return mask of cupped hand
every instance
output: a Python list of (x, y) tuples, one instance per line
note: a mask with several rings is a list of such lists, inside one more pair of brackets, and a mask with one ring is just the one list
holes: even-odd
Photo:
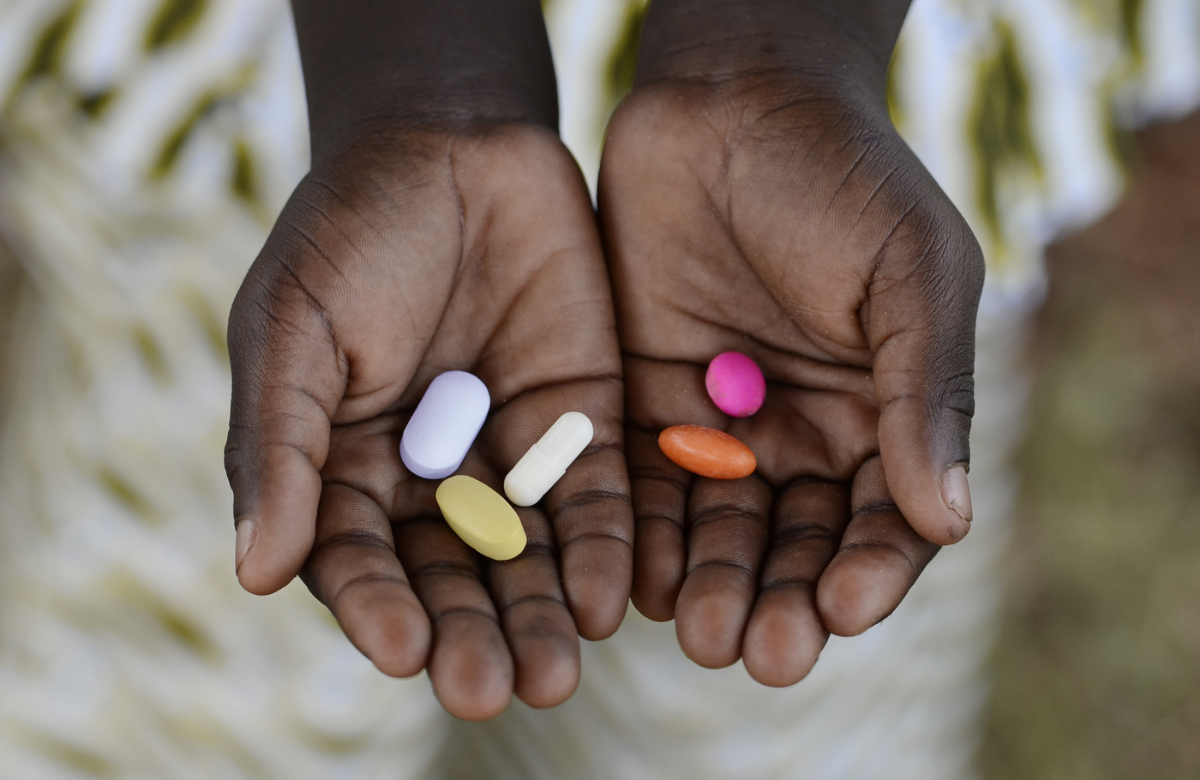
[[(627, 449), (635, 518), (634, 604), (649, 618), (675, 621), (682, 649), (701, 666), (722, 667), (742, 658), (751, 676), (768, 685), (790, 685), (807, 675), (829, 634), (859, 634), (892, 612), (941, 545), (957, 542), (968, 532), (971, 511), (966, 472), (973, 393), (974, 320), (984, 275), (980, 251), (968, 227), (893, 129), (881, 105), (848, 91), (815, 90), (794, 77), (769, 72), (715, 80), (659, 80), (640, 87), (621, 105), (608, 130), (600, 179), (600, 212), (612, 279), (626, 376)], [(747, 444), (758, 457), (757, 473), (731, 482), (698, 478), (670, 462), (656, 446), (662, 428), (684, 422), (721, 428)], [(708, 400), (703, 379), (708, 361), (726, 349), (748, 353), (762, 368), (769, 383), (764, 407), (754, 416), (734, 420)]]
[[(592, 209), (578, 167), (553, 133), (533, 124), (509, 123), (451, 129), (378, 132), (321, 159), (289, 201), (235, 301), (230, 322), (233, 404), (226, 461), (235, 498), (238, 578), (251, 593), (270, 594), (301, 572), (311, 590), (333, 613), (352, 642), (388, 675), (410, 676), (427, 667), (435, 692), (448, 711), (462, 718), (481, 719), (500, 713), (513, 693), (534, 707), (555, 705), (570, 696), (579, 678), (579, 637), (602, 639), (619, 626), (630, 592), (632, 523), (623, 453), (621, 369), (610, 296)], [(407, 419), (434, 376), (451, 369), (471, 371), (488, 385), (493, 409), (461, 469), (499, 490), (505, 473), (564, 411), (582, 411), (594, 422), (595, 439), (538, 507), (517, 510), (530, 540), (525, 552), (509, 562), (492, 562), (474, 553), (445, 525), (433, 496), (438, 483), (410, 475), (399, 458), (398, 443)]]

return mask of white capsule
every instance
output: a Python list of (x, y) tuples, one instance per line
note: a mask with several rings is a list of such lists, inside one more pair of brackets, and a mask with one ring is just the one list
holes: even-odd
[(531, 506), (537, 503), (545, 494), (565, 473), (566, 469), (592, 441), (593, 427), (588, 417), (580, 412), (567, 412), (559, 418), (541, 438), (523, 456), (505, 478), (504, 489), (509, 501), (518, 506)]
[(448, 476), (458, 469), (486, 419), (490, 406), (490, 396), (484, 383), (472, 374), (462, 371), (448, 371), (435, 378), (423, 396), (404, 430), (400, 444), (400, 455), (405, 466), (417, 476), (429, 479), (440, 479)]

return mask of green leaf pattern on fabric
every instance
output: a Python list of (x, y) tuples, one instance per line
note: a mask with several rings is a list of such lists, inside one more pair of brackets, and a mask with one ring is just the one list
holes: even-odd
[(147, 32), (145, 45), (148, 50), (160, 49), (185, 39), (189, 33), (200, 21), (207, 5), (206, 0), (164, 0)]
[(996, 24), (997, 52), (982, 62), (979, 73), (975, 104), (971, 112), (969, 131), (976, 155), (976, 186), (978, 205), (994, 246), (999, 249), (997, 259), (1004, 257), (1001, 209), (1002, 190), (1011, 176), (1026, 175), (1036, 181), (1041, 179), (1042, 167), (1031, 124), (1031, 103), (1029, 78), (1011, 27), (1001, 21)]

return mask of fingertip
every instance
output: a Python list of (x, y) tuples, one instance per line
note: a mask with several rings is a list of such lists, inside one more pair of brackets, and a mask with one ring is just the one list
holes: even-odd
[(649, 517), (638, 521), (633, 552), (633, 580), (631, 590), (631, 600), (640, 613), (652, 621), (665, 622), (674, 619), (677, 601), (683, 584), (686, 564), (686, 543), (679, 525), (664, 518)]
[(263, 572), (256, 566), (248, 564), (237, 568), (237, 578), (240, 585), (244, 590), (253, 595), (260, 596), (270, 595), (280, 590), (290, 581), (294, 575), (290, 576), (276, 572)]
[(277, 592), (298, 576), (313, 546), (315, 535), (314, 523), (298, 527), (288, 534), (270, 533), (270, 528), (255, 520), (243, 519), (238, 524), (236, 575), (242, 588), (255, 595), (264, 596)]
[(536, 647), (528, 648), (517, 661), (517, 672), (514, 692), (518, 698), (530, 707), (541, 709), (556, 706), (566, 701), (575, 691), (579, 683), (581, 668), (579, 643), (576, 636), (573, 645), (562, 637), (555, 641), (539, 643)]
[(894, 611), (911, 586), (914, 578), (911, 565), (900, 552), (886, 547), (865, 546), (841, 551), (819, 579), (816, 597), (817, 606), (822, 622), (832, 634), (846, 637), (858, 635), (880, 622)]
[(631, 595), (630, 603), (635, 607), (642, 616), (654, 622), (668, 622), (674, 619), (674, 607), (678, 593), (673, 594), (669, 592), (648, 593), (635, 588)]
[(490, 627), (479, 625), (480, 616), (468, 612), (441, 617), (428, 668), (435, 695), (449, 714), (466, 721), (483, 721), (497, 716), (506, 709), (512, 698), (514, 683), (514, 667), (512, 658), (497, 625), (491, 622)]
[(943, 529), (941, 537), (946, 540), (944, 543), (925, 537), (927, 541), (930, 541), (941, 546), (949, 546), (957, 543), (963, 540), (970, 531), (970, 524), (961, 522), (952, 522)]
[(764, 592), (756, 603), (747, 626), (742, 651), (744, 665), (751, 677), (761, 684), (773, 687), (786, 687), (797, 683), (810, 673), (827, 641), (829, 633), (818, 616), (809, 589), (784, 588)]
[(606, 598), (602, 604), (594, 604), (590, 610), (581, 609), (568, 597), (572, 613), (575, 617), (579, 636), (589, 641), (601, 641), (607, 639), (616, 633), (623, 621), (630, 599), (627, 591), (619, 602), (616, 597)]
[[(247, 535), (252, 537), (247, 550), (236, 565), (236, 576), (242, 588), (251, 594), (265, 596), (279, 591), (300, 573), (304, 561), (312, 547), (312, 534), (308, 535), (307, 544), (302, 543), (303, 549), (294, 550), (274, 548), (260, 540), (261, 535), (256, 529)], [(239, 525), (239, 530), (251, 521), (243, 521)], [(292, 541), (288, 547), (301, 547)]]
[(530, 707), (545, 708), (560, 704), (572, 695), (579, 682), (581, 665), (579, 633), (568, 609), (557, 599), (543, 595), (520, 598), (506, 605), (502, 613), (502, 625), (511, 653), (515, 676), (512, 692)]
[(614, 537), (589, 537), (586, 544), (569, 545), (562, 552), (562, 574), (564, 595), (580, 636), (591, 641), (600, 641), (614, 634), (622, 622), (629, 603), (633, 577), (633, 565), (631, 548), (627, 541)]
[[(905, 395), (901, 395), (889, 404), (881, 416), (879, 426), (879, 445), (888, 490), (908, 523), (923, 539), (941, 546), (951, 545), (963, 539), (969, 531), (972, 517), (970, 495), (966, 474), (966, 464), (969, 460), (970, 414), (940, 405), (931, 411), (931, 401), (907, 387)], [(891, 388), (895, 393), (904, 388)]]
[[(364, 652), (380, 672), (390, 677), (405, 679), (417, 676), (425, 667), (427, 653), (428, 637), (424, 636), (411, 641), (404, 641), (406, 637), (394, 637), (388, 636)], [(418, 649), (419, 644), (425, 644), (425, 650)]]
[(966, 481), (965, 469), (961, 466), (954, 466), (939, 475), (933, 468), (922, 466), (918, 458), (889, 458), (889, 451), (884, 450), (883, 461), (887, 486), (898, 508), (913, 530), (925, 540), (940, 546), (950, 546), (960, 541), (970, 532), (971, 522), (970, 496)]
[(253, 519), (243, 518), (235, 522), (236, 539), (235, 544), (235, 571), (239, 577), (243, 562), (257, 539), (257, 526)]
[(237, 577), (242, 588), (256, 595), (266, 595), (276, 592), (297, 576), (312, 550), (315, 538), (317, 513), (322, 487), (320, 475), (308, 460), (293, 449), (285, 448), (264, 463), (251, 500), (235, 493), (235, 509), (238, 515), (235, 561)]
[(380, 580), (354, 586), (354, 591), (339, 598), (337, 606), (339, 622), (350, 641), (382, 672), (390, 677), (407, 678), (416, 675), (425, 667), (429, 654), (432, 636), (432, 628), (427, 615), (412, 591), (389, 580)]
[(963, 540), (970, 531), (971, 525), (952, 510), (944, 506), (937, 506), (931, 512), (915, 512), (907, 511), (903, 514), (915, 532), (925, 540), (942, 547), (953, 545)]
[(732, 582), (728, 575), (733, 567), (717, 566), (706, 566), (698, 569), (689, 576), (680, 592), (676, 612), (676, 633), (681, 648), (686, 656), (702, 667), (716, 669), (730, 666), (740, 658), (743, 633), (750, 610), (753, 584), (741, 581), (746, 573), (740, 570), (734, 570)]
[(969, 485), (965, 465), (955, 465), (946, 470), (940, 477), (938, 496), (941, 502), (930, 501), (934, 506), (927, 512), (914, 512), (909, 521), (914, 530), (926, 540), (940, 546), (950, 546), (963, 540), (970, 531), (973, 515)]
[(955, 465), (945, 471), (942, 476), (941, 483), (941, 493), (943, 502), (947, 508), (957, 516), (959, 522), (951, 524), (950, 529), (951, 536), (956, 536), (955, 542), (961, 540), (969, 531), (973, 516), (972, 504), (966, 468), (964, 465)]

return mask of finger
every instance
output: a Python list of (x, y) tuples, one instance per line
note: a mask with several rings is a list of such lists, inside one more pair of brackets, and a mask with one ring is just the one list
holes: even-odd
[(330, 421), (346, 386), (346, 364), (336, 344), (325, 312), (287, 260), (264, 253), (251, 270), (234, 303), (230, 316), (229, 341), (233, 381), (230, 431), (225, 453), (226, 467), (233, 493), (237, 538), (236, 563), (238, 579), (246, 590), (260, 595), (278, 590), (297, 574), (312, 548), (321, 484), (320, 471), (329, 450)]
[(633, 577), (631, 596), (634, 606), (648, 619), (665, 622), (674, 618), (677, 599), (684, 580), (687, 558), (684, 528), (684, 520), (693, 477), (690, 473), (668, 459), (659, 448), (656, 434), (632, 426), (627, 429), (626, 449), (634, 520)]
[(582, 455), (547, 496), (546, 504), (560, 548), (563, 586), (580, 635), (592, 642), (610, 637), (621, 624), (628, 606), (632, 587), (634, 522), (623, 448), (616, 444), (594, 446)]
[(689, 422), (724, 429), (729, 419), (709, 400), (704, 383), (704, 368), (698, 364), (652, 360), (628, 355), (624, 361), (627, 405), (626, 451), (635, 521), (633, 603), (641, 613), (652, 620), (663, 621), (672, 619), (687, 564), (684, 525), (688, 497), (694, 477), (663, 454), (657, 443), (658, 434), (668, 426)]
[(305, 566), (303, 577), (313, 595), (330, 609), (350, 641), (384, 673), (396, 677), (409, 677), (424, 669), (430, 646), (431, 626), (424, 609), (411, 588), (395, 552), (390, 524), (379, 505), (358, 491), (338, 484), (327, 484), (323, 490), (318, 512), (313, 552)]
[(757, 598), (747, 625), (742, 650), (744, 664), (749, 674), (760, 683), (772, 686), (788, 686), (800, 681), (809, 673), (829, 636), (820, 618), (815, 599), (818, 579), (836, 552), (849, 518), (850, 492), (845, 484), (801, 479), (787, 486), (776, 500), (773, 512), (770, 548), (764, 565)]
[[(580, 650), (577, 629), (566, 604), (560, 579), (555, 538), (545, 514), (535, 508), (517, 508), (528, 540), (525, 550), (509, 562), (490, 562), (471, 552), (445, 524), (419, 520), (402, 523), (396, 527), (414, 547), (404, 555), (424, 571), (422, 586), (435, 582), (425, 606), (435, 618), (435, 641), (466, 643), (474, 647), (435, 650), (430, 662), (430, 673), (438, 695), (449, 712), (471, 720), (490, 718), (502, 710), (513, 692), (531, 707), (550, 707), (567, 700), (579, 684)], [(407, 478), (390, 493), (396, 515), (423, 518), (436, 516), (436, 481)], [(459, 471), (497, 488), (499, 480), (478, 448), (471, 450)], [(473, 656), (483, 656), (493, 679), (458, 682), (454, 665), (479, 665)], [(438, 636), (437, 610), (464, 612), (450, 628), (458, 633)], [(485, 622), (463, 627), (468, 611)], [(498, 621), (504, 647), (497, 647), (493, 630)], [(375, 440), (358, 448), (367, 454), (375, 448)], [(374, 422), (358, 426), (365, 431), (384, 426)], [(479, 599), (481, 589), (491, 594), (486, 604)], [(458, 689), (473, 686), (484, 691)], [(387, 456), (394, 457), (394, 445)]]
[(864, 317), (869, 340), (875, 350), (874, 375), (881, 413), (879, 427), (880, 449), (892, 494), (904, 517), (927, 540), (944, 545), (960, 541), (969, 530), (972, 513), (967, 477), (970, 423), (974, 411), (973, 378), (975, 318), (982, 288), (983, 262), (977, 243), (966, 228), (952, 230), (957, 218), (948, 214), (938, 225), (899, 225), (884, 253), (873, 281)]
[[(574, 410), (588, 415), (594, 429), (593, 443), (540, 502), (551, 518), (561, 558), (562, 584), (580, 635), (597, 640), (615, 633), (627, 609), (632, 577), (633, 522), (622, 447), (623, 389), (611, 296), (593, 208), (577, 164), (552, 132), (499, 130), (488, 136), (508, 153), (473, 154), (456, 151), (455, 178), (464, 194), (481, 185), (488, 193), (488, 207), (464, 223), (467, 245), (506, 273), (483, 273), (466, 284), (479, 286), (479, 294), (466, 301), (465, 321), (477, 318), (483, 302), (497, 300), (497, 286), (510, 286), (509, 305), (499, 313), (497, 331), (479, 355), (477, 371), (503, 406), (485, 432), (493, 466), (502, 477), (563, 413)], [(496, 182), (525, 194), (520, 198), (494, 196)]]
[(621, 384), (617, 378), (595, 378), (529, 390), (494, 414), (484, 435), (496, 473), (505, 474), (566, 411), (584, 413), (593, 423), (593, 442), (568, 468), (540, 502), (551, 522), (557, 544), (564, 592), (580, 636), (594, 641), (606, 638), (617, 630), (628, 607), (632, 577), (633, 519), (624, 454), (621, 418)]
[(910, 526), (892, 499), (881, 458), (875, 457), (866, 462), (855, 477), (851, 497), (852, 516), (836, 555), (822, 574), (817, 587), (817, 605), (824, 624), (832, 633), (843, 636), (857, 635), (889, 616), (899, 604), (925, 567), (938, 551), (939, 546), (923, 538)]
[(495, 606), (481, 580), (480, 559), (454, 533), (435, 511), (426, 506), (420, 516), (395, 525), (394, 532), (401, 563), (432, 622), (433, 634), (428, 669), (434, 692), (444, 708), (454, 716), (471, 721), (483, 720), (496, 716), (506, 708), (512, 696), (514, 681), (514, 663), (502, 631)]
[(553, 532), (544, 514), (536, 509), (518, 509), (529, 543), (520, 555), (510, 561), (489, 563), (488, 583), (501, 615), (501, 623), (515, 662), (515, 693), (527, 705), (539, 708), (555, 706), (568, 699), (578, 685), (580, 674), (580, 644), (575, 624), (567, 607), (560, 580)]
[(772, 491), (761, 479), (751, 476), (736, 480), (698, 479), (693, 487), (688, 508), (688, 550), (687, 573), (677, 601), (675, 615), (677, 636), (684, 653), (699, 665), (709, 668), (720, 668), (736, 662), (740, 656), (743, 634), (757, 590), (760, 569), (767, 544)]

